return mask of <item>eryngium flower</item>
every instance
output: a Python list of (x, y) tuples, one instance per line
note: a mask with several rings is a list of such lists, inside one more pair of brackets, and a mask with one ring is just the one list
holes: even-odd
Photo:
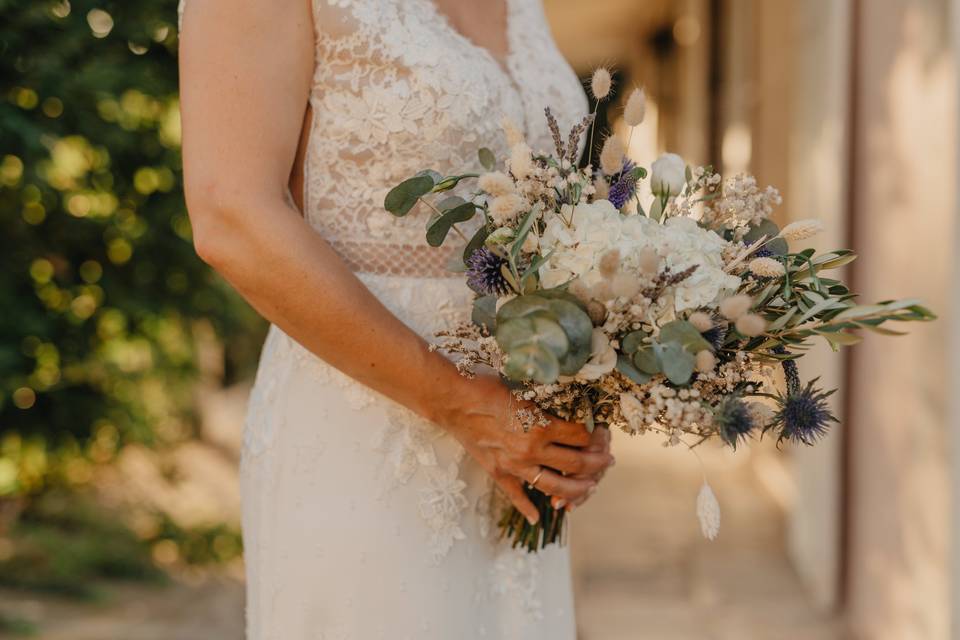
[(713, 420), (722, 439), (736, 450), (739, 443), (747, 439), (756, 426), (753, 415), (748, 405), (740, 398), (732, 396), (726, 398), (715, 408)]
[(613, 178), (607, 199), (618, 209), (622, 209), (625, 204), (634, 196), (636, 192), (637, 180), (632, 172), (636, 165), (632, 161), (625, 159), (621, 170), (619, 174)]
[(817, 380), (813, 379), (805, 386), (776, 397), (779, 408), (767, 429), (779, 426), (780, 432), (778, 444), (786, 440), (811, 446), (827, 432), (831, 422), (839, 422), (830, 410), (827, 400), (836, 390), (825, 392), (814, 387)]
[(712, 327), (706, 331), (702, 332), (703, 338), (710, 343), (715, 353), (719, 352), (722, 348), (728, 333), (728, 325), (719, 319), (715, 319)]
[(510, 291), (510, 287), (502, 273), (501, 268), (505, 260), (486, 247), (481, 247), (473, 252), (467, 260), (467, 284), (473, 290), (483, 295), (504, 295)]

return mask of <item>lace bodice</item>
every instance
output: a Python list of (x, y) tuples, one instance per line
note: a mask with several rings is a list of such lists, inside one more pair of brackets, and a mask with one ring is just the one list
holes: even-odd
[(555, 46), (539, 0), (507, 0), (509, 56), (501, 61), (457, 31), (431, 0), (312, 0), (316, 33), (316, 66), (310, 100), (314, 113), (305, 160), (305, 217), (358, 272), (389, 275), (438, 276), (447, 274), (448, 253), (427, 246), (423, 232), (430, 212), (422, 206), (401, 220), (383, 210), (383, 197), (392, 186), (426, 167), (444, 174), (481, 170), (476, 156), (479, 147), (490, 147), (501, 161), (508, 153), (500, 122), (504, 116), (524, 131), (532, 148), (547, 150), (552, 142), (543, 115), (543, 107), (550, 106), (566, 130), (586, 114), (586, 100), (577, 78)]

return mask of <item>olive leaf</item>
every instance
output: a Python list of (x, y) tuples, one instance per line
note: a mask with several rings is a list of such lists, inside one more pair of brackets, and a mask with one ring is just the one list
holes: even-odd
[(410, 211), (420, 198), (430, 192), (434, 186), (434, 181), (432, 177), (426, 175), (422, 175), (405, 180), (389, 191), (384, 200), (384, 208), (395, 216), (403, 217)]

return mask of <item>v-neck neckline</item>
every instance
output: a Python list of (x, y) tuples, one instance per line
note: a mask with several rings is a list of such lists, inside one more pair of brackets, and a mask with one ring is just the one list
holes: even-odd
[(514, 87), (518, 86), (511, 70), (510, 65), (515, 49), (512, 36), (512, 0), (503, 0), (505, 13), (504, 28), (504, 40), (506, 44), (506, 50), (502, 58), (487, 47), (480, 44), (472, 38), (456, 28), (449, 15), (440, 9), (435, 0), (423, 0), (445, 29), (451, 33), (454, 37), (485, 57), (498, 68)]

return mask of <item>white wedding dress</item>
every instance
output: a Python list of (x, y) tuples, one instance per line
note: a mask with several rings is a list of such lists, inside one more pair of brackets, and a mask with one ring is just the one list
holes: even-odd
[[(536, 555), (514, 550), (498, 540), (491, 481), (452, 437), (404, 408), (331, 368), (274, 326), (266, 340), (245, 426), (242, 468), (243, 527), (248, 581), (247, 623), (249, 640), (454, 640), (475, 638), (572, 640), (576, 635), (567, 549), (554, 546)], [(553, 147), (542, 109), (550, 105), (565, 131), (586, 114), (586, 100), (576, 76), (557, 51), (539, 0), (507, 0), (509, 56), (502, 62), (458, 32), (430, 0), (312, 0), (316, 32), (316, 66), (311, 101), (313, 118), (305, 160), (304, 215), (388, 308), (425, 338), (469, 314), (471, 296), (462, 277), (446, 271), (449, 253), (425, 245), (425, 211), (398, 220), (382, 209), (388, 188), (426, 167), (445, 174), (480, 170), (476, 149), (489, 146), (502, 161), (508, 152), (499, 121), (505, 116), (523, 130), (534, 149)]]

